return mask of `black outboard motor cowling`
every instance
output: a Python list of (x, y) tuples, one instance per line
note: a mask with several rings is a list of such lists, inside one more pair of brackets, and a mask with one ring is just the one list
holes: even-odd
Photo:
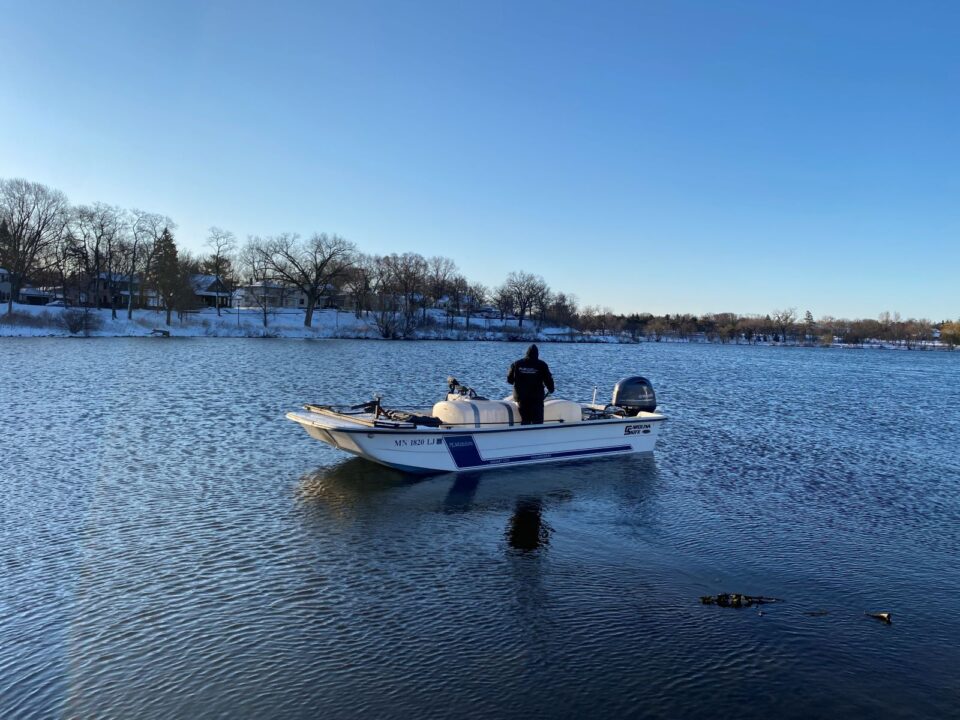
[(612, 405), (619, 407), (629, 416), (634, 416), (641, 412), (655, 412), (657, 404), (654, 390), (651, 383), (644, 377), (632, 376), (621, 379), (614, 387), (612, 398)]

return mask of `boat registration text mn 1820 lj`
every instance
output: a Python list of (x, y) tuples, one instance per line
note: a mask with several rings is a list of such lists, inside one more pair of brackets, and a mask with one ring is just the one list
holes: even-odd
[(543, 424), (521, 425), (518, 407), (511, 399), (489, 400), (449, 377), (447, 399), (435, 404), (431, 410), (414, 411), (384, 408), (379, 399), (348, 407), (306, 404), (301, 411), (287, 413), (287, 418), (300, 424), (311, 437), (344, 451), (399, 470), (416, 473), (460, 471), (639, 453), (652, 452), (665, 416), (656, 412), (656, 398), (651, 383), (644, 378), (636, 376), (621, 379), (614, 388), (611, 404), (585, 403), (556, 399), (545, 400)]

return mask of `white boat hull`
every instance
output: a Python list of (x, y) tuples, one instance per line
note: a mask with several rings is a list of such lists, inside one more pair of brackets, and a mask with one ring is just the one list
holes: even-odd
[(410, 429), (376, 427), (314, 412), (288, 412), (287, 418), (301, 425), (310, 436), (333, 447), (399, 470), (420, 473), (462, 471), (638, 453), (653, 452), (661, 424), (667, 418), (655, 413), (641, 413), (637, 416), (545, 425), (463, 429), (419, 427)]

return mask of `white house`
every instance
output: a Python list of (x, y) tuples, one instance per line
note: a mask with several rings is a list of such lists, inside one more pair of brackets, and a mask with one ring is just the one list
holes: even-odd
[[(239, 287), (233, 294), (233, 307), (262, 307), (265, 303), (268, 308), (277, 309), (305, 309), (307, 304), (307, 297), (302, 291), (294, 287), (274, 281), (260, 281)], [(342, 307), (348, 303), (351, 298), (332, 285), (327, 285), (316, 305), (316, 309), (321, 309), (329, 307)]]
[(306, 298), (302, 292), (294, 288), (272, 281), (259, 281), (239, 287), (233, 294), (233, 306), (238, 307), (260, 307), (265, 306), (274, 309), (306, 308)]

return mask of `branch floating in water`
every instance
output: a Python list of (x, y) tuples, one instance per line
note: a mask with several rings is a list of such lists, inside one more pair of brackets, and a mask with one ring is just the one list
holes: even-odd
[(700, 596), (701, 603), (705, 605), (716, 605), (722, 607), (728, 607), (739, 608), (772, 603), (777, 602), (782, 602), (782, 600), (777, 598), (761, 596), (751, 596), (743, 594), (733, 593), (723, 593), (713, 596)]

